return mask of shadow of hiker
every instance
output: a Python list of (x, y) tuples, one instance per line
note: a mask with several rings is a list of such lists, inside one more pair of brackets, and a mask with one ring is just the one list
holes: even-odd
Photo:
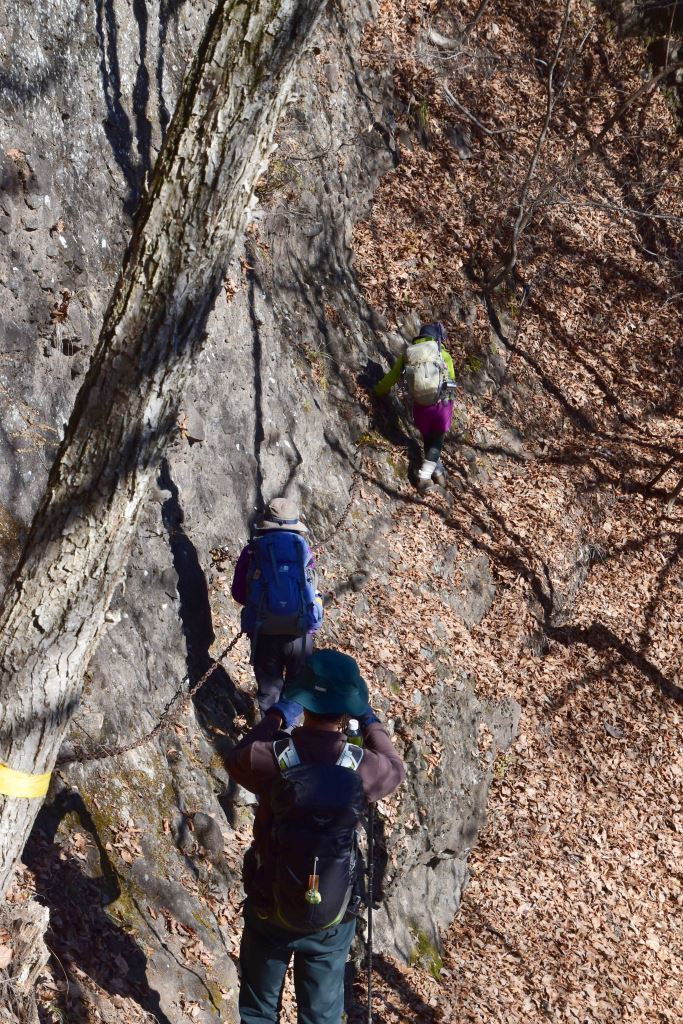
[[(367, 979), (367, 962), (368, 910), (370, 903), (368, 868), (369, 850), (359, 851), (360, 891), (362, 903), (351, 958), (346, 966), (345, 979), (345, 1006), (348, 1024), (360, 1019), (361, 1006), (357, 1001), (360, 982)], [(372, 816), (373, 826), (373, 859), (372, 904), (373, 911), (377, 911), (384, 899), (384, 882), (388, 860), (386, 843), (385, 822), (376, 811)], [(365, 833), (369, 836), (370, 815), (368, 810), (362, 823)]]
[[(209, 652), (215, 638), (207, 580), (195, 547), (183, 527), (184, 513), (179, 501), (179, 490), (171, 477), (168, 461), (163, 459), (158, 480), (159, 486), (172, 494), (162, 505), (162, 522), (167, 531), (174, 567), (178, 577), (177, 586), (180, 608), (179, 612), (186, 644), (186, 662), (190, 685), (194, 684), (214, 662)], [(250, 718), (253, 714), (253, 701), (236, 687), (225, 669), (219, 665), (194, 697), (193, 701), (201, 723), (208, 732), (218, 753), (223, 753), (232, 748), (235, 736), (234, 718), (239, 714)]]
[(375, 811), (373, 818), (374, 825), (373, 836), (373, 908), (377, 909), (384, 900), (385, 896), (384, 885), (388, 860), (386, 836), (386, 826), (384, 818)]
[[(50, 924), (45, 938), (55, 961), (55, 975), (67, 974), (68, 987), (61, 997), (63, 1005), (57, 1009), (70, 1024), (85, 1024), (92, 1019), (87, 1009), (71, 992), (81, 990), (77, 979), (69, 977), (69, 965), (77, 967), (110, 995), (132, 998), (160, 1024), (172, 1024), (161, 1009), (159, 994), (149, 986), (146, 975), (147, 958), (142, 950), (103, 908), (116, 902), (121, 893), (118, 877), (100, 839), (94, 822), (79, 793), (62, 786), (52, 801), (41, 808), (23, 854), (23, 861), (35, 876), (36, 897), (50, 909)], [(72, 813), (94, 844), (85, 850), (82, 862), (62, 849), (56, 838), (60, 823)]]
[(411, 466), (415, 469), (423, 462), (423, 449), (421, 440), (412, 424), (409, 414), (401, 398), (390, 394), (380, 399), (372, 396), (373, 407), (370, 416), (370, 428), (375, 430), (391, 444), (406, 449)]
[[(399, 1020), (405, 1024), (412, 1021), (416, 1024), (432, 1024), (439, 1018), (437, 1008), (426, 1003), (422, 998), (410, 985), (409, 979), (383, 954), (375, 954), (373, 958), (373, 1021)], [(348, 1003), (347, 1014), (348, 1024), (360, 1024), (368, 1020), (366, 987), (367, 976), (365, 966), (356, 976), (352, 1000)], [(390, 999), (386, 991), (387, 987), (397, 995), (396, 1003)], [(412, 1016), (406, 1017), (406, 1009)]]
[(364, 368), (356, 376), (356, 381), (360, 387), (367, 391), (372, 391), (384, 375), (383, 367), (376, 360), (368, 359)]

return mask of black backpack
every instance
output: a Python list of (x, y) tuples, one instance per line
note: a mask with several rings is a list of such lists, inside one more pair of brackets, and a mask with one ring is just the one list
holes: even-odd
[(361, 779), (357, 771), (363, 756), (363, 749), (347, 743), (336, 764), (301, 764), (293, 741), (289, 738), (274, 741), (273, 748), (281, 773), (270, 792), (273, 823), (269, 853), (269, 869), (263, 881), (269, 892), (270, 909), (274, 922), (284, 928), (301, 933), (313, 932), (333, 927), (343, 920), (359, 881), (359, 859), (357, 827), (365, 810), (366, 802)]

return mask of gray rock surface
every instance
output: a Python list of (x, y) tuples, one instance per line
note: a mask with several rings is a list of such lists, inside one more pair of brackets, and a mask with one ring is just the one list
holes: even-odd
[[(212, 5), (208, 2), (180, 3), (163, 0), (147, 3), (100, 0), (91, 5), (72, 0), (47, 0), (39, 5), (5, 2), (0, 10), (0, 51), (10, 58), (3, 64), (0, 128), (0, 302), (3, 342), (0, 370), (0, 493), (20, 524), (30, 522), (79, 386), (80, 366), (97, 335), (129, 235), (130, 219), (155, 159), (186, 68)], [(53, 315), (66, 289), (71, 296), (61, 321)]]
[[(492, 709), (475, 698), (468, 679), (438, 683), (429, 699), (421, 699), (419, 718), (407, 734), (399, 718), (393, 723), (398, 737), (403, 740), (409, 781), (399, 820), (381, 824), (388, 859), (381, 889), (387, 894), (376, 916), (377, 946), (409, 961), (427, 937), (430, 946), (438, 950), (440, 937), (458, 911), (461, 893), (468, 878), (467, 857), (485, 820), (489, 772), (498, 751), (507, 747), (514, 740), (520, 711), (509, 703)], [(486, 750), (481, 750), (480, 739), (482, 731), (490, 737)], [(438, 753), (438, 765), (434, 766), (426, 759)]]
[[(388, 359), (401, 342), (363, 302), (354, 275), (350, 232), (369, 205), (378, 176), (393, 164), (386, 132), (374, 129), (391, 105), (389, 68), (381, 81), (361, 69), (356, 55), (370, 4), (335, 4), (306, 62), (279, 131), (279, 145), (261, 182), (244, 246), (226, 265), (226, 285), (207, 326), (207, 339), (144, 514), (124, 587), (111, 609), (111, 629), (94, 655), (69, 740), (72, 745), (118, 744), (150, 730), (182, 683), (197, 678), (238, 629), (238, 616), (222, 585), (262, 502), (285, 491), (300, 501), (316, 538), (324, 537), (348, 501), (355, 441), (368, 427), (353, 386), (369, 360)], [(212, 4), (207, 0), (99, 0), (93, 5), (57, 0), (34, 6), (7, 0), (0, 9), (1, 47), (13, 57), (2, 77), (0, 128), (0, 295), (4, 340), (0, 369), (0, 567), (7, 578), (44, 487), (121, 261), (132, 215), (158, 151), (186, 67)], [(65, 770), (26, 857), (41, 870), (46, 901), (66, 917), (77, 913), (90, 956), (81, 953), (80, 967), (96, 981), (105, 1012), (124, 996), (168, 1022), (233, 1019), (237, 980), (231, 955), (234, 937), (220, 910), (239, 883), (238, 829), (251, 818), (250, 802), (229, 783), (219, 754), (240, 732), (235, 717), (251, 715), (251, 700), (234, 685), (244, 661), (238, 648), (172, 728), (129, 755)], [(464, 680), (444, 680), (428, 700), (417, 693), (424, 722), (434, 722), (441, 763), (436, 769), (424, 758), (429, 750), (394, 719), (395, 736), (409, 763), (409, 785), (399, 821), (380, 821), (387, 857), (378, 927), (378, 946), (408, 958), (420, 932), (435, 942), (456, 911), (467, 874), (467, 854), (483, 819), (493, 752), (512, 737), (516, 710), (484, 707)], [(485, 557), (462, 561), (456, 549), (446, 554), (434, 586), (448, 608), (469, 626), (480, 621), (493, 601), (494, 587)], [(351, 577), (361, 617), (368, 575), (383, 572), (389, 520), (380, 516), (353, 525), (334, 540), (334, 558)], [(87, 835), (90, 853), (83, 861), (67, 858), (68, 880), (86, 897), (67, 906), (50, 880), (50, 845), (76, 829)], [(100, 931), (116, 954), (104, 965), (94, 936)], [(495, 738), (485, 757), (476, 745), (482, 723)], [(448, 586), (457, 569), (459, 589)]]

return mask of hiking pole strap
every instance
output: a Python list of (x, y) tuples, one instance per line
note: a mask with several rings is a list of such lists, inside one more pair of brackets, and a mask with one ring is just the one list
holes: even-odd
[(374, 871), (374, 804), (370, 803), (368, 807), (368, 876), (367, 880), (368, 910), (367, 953), (367, 1024), (373, 1024), (372, 1003), (373, 933)]

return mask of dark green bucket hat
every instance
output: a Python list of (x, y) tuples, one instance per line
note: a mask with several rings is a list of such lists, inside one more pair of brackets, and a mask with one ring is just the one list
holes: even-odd
[(282, 699), (296, 701), (312, 712), (323, 715), (347, 715), (359, 717), (368, 709), (369, 694), (367, 685), (360, 673), (358, 665), (352, 657), (336, 650), (324, 649), (314, 652), (301, 670), (286, 686), (282, 694)]

